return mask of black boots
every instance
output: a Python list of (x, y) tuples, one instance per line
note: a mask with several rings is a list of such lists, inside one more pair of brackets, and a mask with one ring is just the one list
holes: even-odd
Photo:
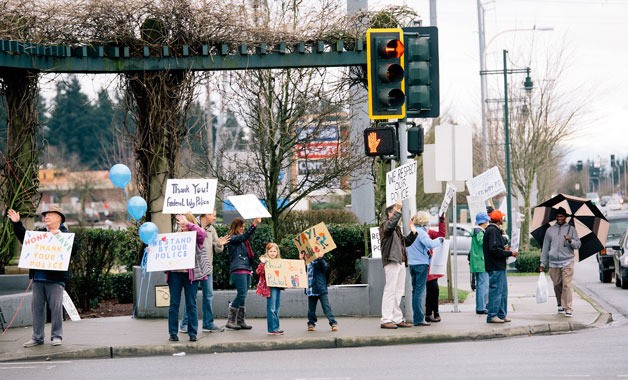
[(249, 330), (253, 327), (245, 323), (245, 307), (239, 307), (237, 310), (237, 325), (242, 329)]
[(225, 327), (230, 328), (228, 329), (238, 330), (242, 327), (236, 323), (237, 314), (238, 316), (238, 310), (240, 309), (230, 306), (229, 305), (229, 310), (228, 319), (227, 323)]

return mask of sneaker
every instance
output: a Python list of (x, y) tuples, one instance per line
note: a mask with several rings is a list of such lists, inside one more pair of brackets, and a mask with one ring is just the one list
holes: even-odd
[(216, 333), (222, 332), (226, 329), (223, 327), (219, 327), (215, 325), (210, 328), (207, 328), (203, 327), (202, 330), (203, 332)]
[(28, 347), (32, 347), (45, 344), (41, 341), (36, 341), (31, 339), (23, 344), (23, 347), (28, 348)]
[(476, 314), (480, 315), (484, 314), (488, 314), (488, 310), (476, 310)]
[(565, 309), (563, 307), (559, 306), (557, 309), (557, 312), (560, 314), (565, 314)]
[(565, 311), (565, 316), (568, 317), (572, 317), (573, 315), (572, 311)]
[(279, 335), (283, 335), (284, 332), (282, 330), (278, 330), (276, 331), (268, 332), (267, 335), (275, 336)]
[(181, 327), (179, 330), (180, 333), (186, 333), (188, 332), (187, 327)]
[(331, 331), (335, 332), (338, 331), (338, 327), (337, 324), (332, 324), (331, 327)]
[(426, 321), (414, 324), (414, 326), (431, 326), (431, 323), (426, 320)]
[(58, 346), (62, 345), (62, 339), (60, 338), (53, 338), (52, 341), (51, 345), (54, 346)]
[(180, 341), (179, 340), (179, 339), (177, 335), (170, 335), (169, 340), (169, 341), (174, 342)]
[(495, 316), (488, 320), (487, 319), (487, 323), (504, 323), (505, 321), (496, 316)]
[(311, 324), (308, 324), (307, 332), (308, 331), (315, 331), (315, 325)]
[(507, 323), (512, 321), (511, 320), (511, 319), (507, 317), (503, 318), (503, 321)]
[(198, 336), (193, 335), (189, 337), (189, 341), (192, 342), (196, 342), (198, 340), (197, 337)]
[(434, 317), (432, 317), (430, 322), (440, 322), (441, 320), (439, 313), (434, 313)]

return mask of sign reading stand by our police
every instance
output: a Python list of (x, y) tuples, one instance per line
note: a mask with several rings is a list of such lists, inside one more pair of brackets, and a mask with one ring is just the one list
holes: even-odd
[(196, 242), (196, 231), (174, 233), (158, 234), (157, 239), (147, 246), (147, 263), (146, 272), (167, 271), (182, 269), (189, 269), (194, 268), (195, 264)]
[(213, 213), (215, 206), (215, 200), (217, 185), (217, 179), (168, 179), (167, 181), (163, 209), (163, 213), (168, 214), (184, 214), (188, 212), (198, 214)]
[(64, 271), (68, 270), (71, 252), (75, 234), (73, 233), (64, 233), (60, 232), (56, 234), (46, 231), (27, 231), (23, 242), (20, 259), (18, 264), (18, 268)]

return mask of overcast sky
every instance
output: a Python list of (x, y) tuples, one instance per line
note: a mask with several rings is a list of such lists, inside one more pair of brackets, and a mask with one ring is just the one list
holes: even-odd
[[(508, 50), (513, 63), (524, 67), (528, 65), (530, 57), (542, 60), (545, 51), (563, 49), (569, 54), (563, 88), (570, 89), (578, 95), (592, 94), (585, 117), (578, 123), (580, 136), (569, 144), (572, 150), (569, 160), (602, 158), (608, 160), (611, 153), (624, 158), (628, 153), (628, 73), (628, 44), (624, 41), (628, 33), (628, 0), (493, 0), (482, 2), (485, 9), (485, 18), (487, 69), (502, 69), (502, 49)], [(480, 102), (479, 53), (477, 9), (477, 0), (439, 0), (437, 4), (437, 25), (439, 29), (441, 109), (454, 116), (457, 122), (480, 126)], [(371, 0), (368, 5), (372, 8), (385, 4), (408, 5), (419, 12), (425, 26), (429, 25), (429, 0), (385, 1)], [(520, 30), (535, 28), (553, 28), (553, 31), (533, 32)], [(493, 81), (501, 80), (501, 76), (494, 76)], [(532, 79), (535, 80), (533, 67)]]

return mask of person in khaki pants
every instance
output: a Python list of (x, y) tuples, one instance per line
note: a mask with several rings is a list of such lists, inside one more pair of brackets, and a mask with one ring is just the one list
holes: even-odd
[(566, 223), (567, 213), (565, 209), (561, 207), (556, 211), (556, 223), (548, 228), (545, 234), (541, 255), (540, 272), (544, 271), (546, 267), (549, 267), (549, 274), (553, 284), (557, 301), (558, 313), (563, 313), (568, 317), (573, 316), (572, 301), (573, 295), (572, 282), (574, 270), (575, 255), (574, 250), (580, 248), (581, 244), (580, 240), (577, 235), (575, 227)]

